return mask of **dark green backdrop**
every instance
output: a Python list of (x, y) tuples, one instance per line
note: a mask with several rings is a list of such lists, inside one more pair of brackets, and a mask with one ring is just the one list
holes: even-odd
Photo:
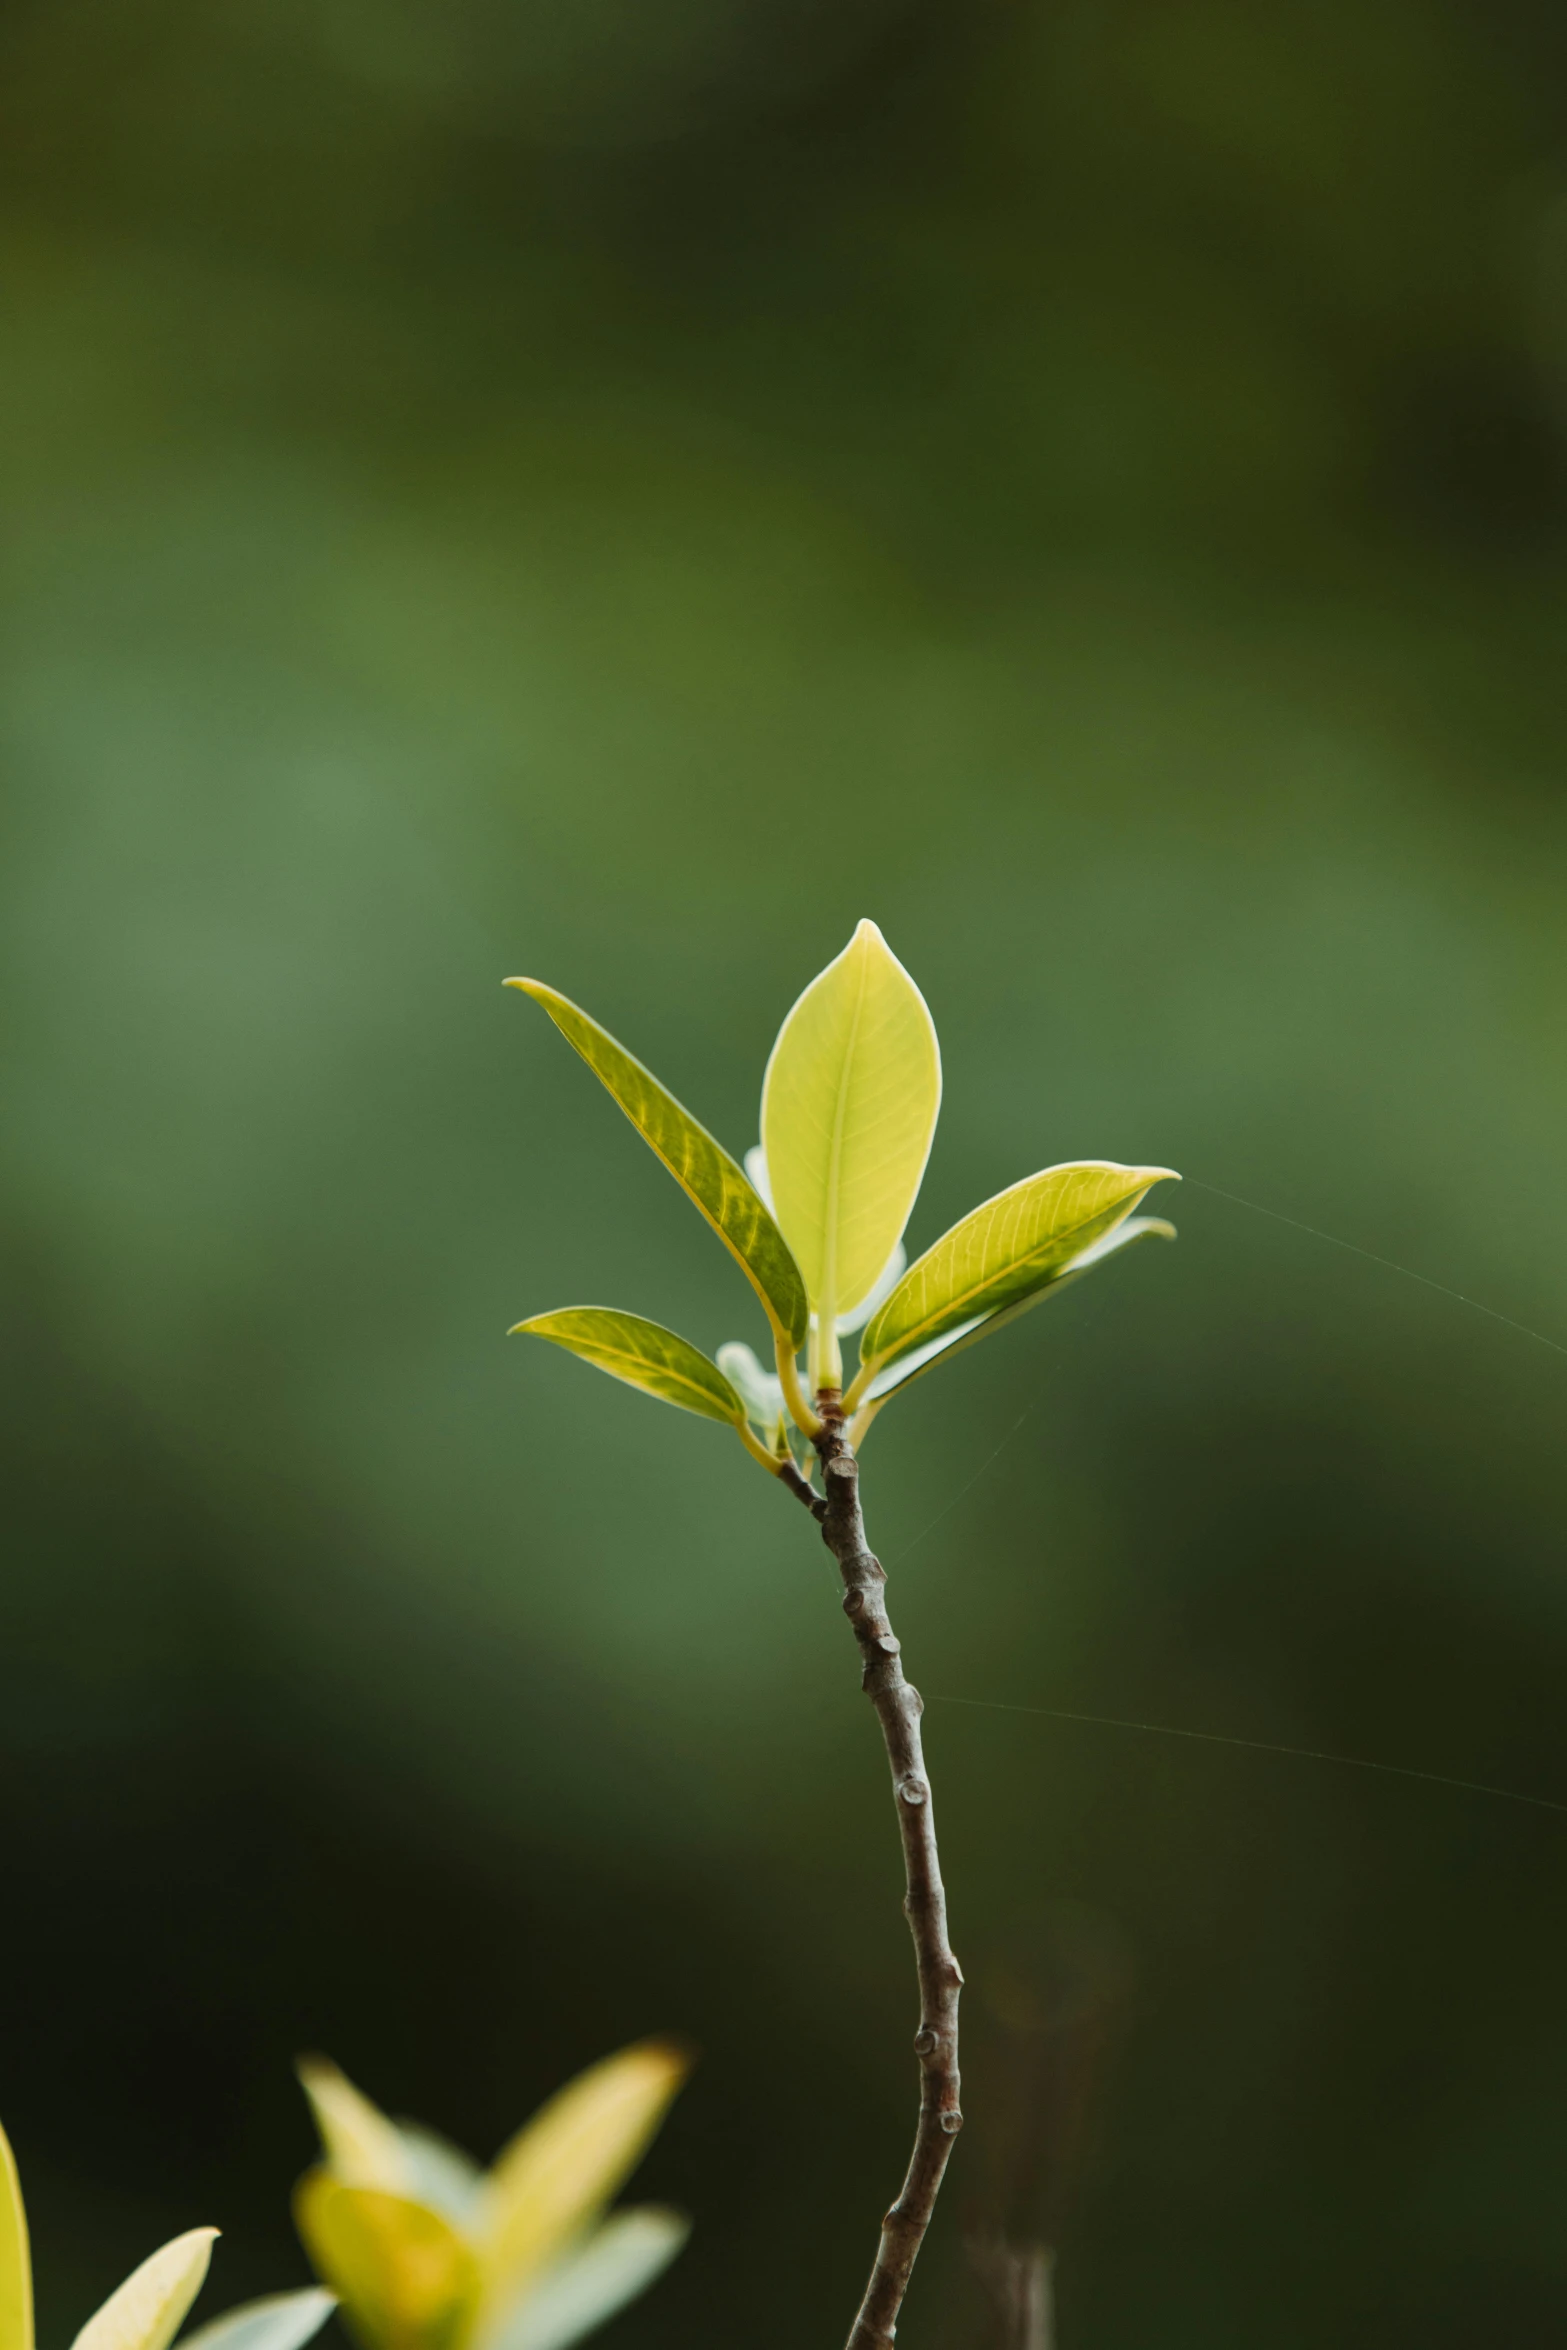
[(13, 0), (3, 27), (3, 563), (6, 1542), (0, 1640), (1, 2099), (33, 2200), (48, 2350), (161, 2235), (210, 2218), (226, 2230), (207, 2307), (300, 2278), (284, 2200), (310, 2142), (287, 2062), (304, 2045), (486, 2154), (567, 2071), (644, 2030), (678, 2028), (705, 2058), (643, 2178), (697, 2215), (680, 2267), (605, 2339), (617, 2350), (830, 2343), (843, 2332), (910, 2129), (913, 2005), (883, 1764), (820, 1544), (725, 1437), (501, 1335), (521, 1314), (594, 1297), (672, 1320), (704, 1346), (759, 1330), (744, 1282), (506, 971), (534, 971), (586, 1000), (738, 1150), (753, 1138), (762, 1059), (792, 995), (870, 913), (927, 990), (947, 1053), (947, 1106), (913, 1240), (1038, 1164), (1082, 1154), (1181, 1166), (1178, 1248), (1143, 1251), (910, 1393), (867, 1448), (866, 1496), (927, 1721), (975, 2050), (969, 2135), (904, 2330), (911, 2350), (982, 2343), (961, 2232), (1006, 2210), (1060, 2239), (1063, 2350), (1534, 2350), (1567, 2330), (1567, 1817), (1410, 1779), (935, 1700), (1065, 1709), (1351, 1754), (1567, 1800), (1567, 1363), (1560, 1352), (1217, 1193), (1323, 1227), (1567, 1344), (1563, 753), (1567, 753), (1567, 33), (1545, 5), (1370, 0)]

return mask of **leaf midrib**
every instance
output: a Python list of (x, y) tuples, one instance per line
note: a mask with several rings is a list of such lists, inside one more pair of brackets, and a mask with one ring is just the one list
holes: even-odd
[(838, 1258), (837, 1231), (841, 1181), (842, 1139), (850, 1077), (862, 1017), (868, 972), (868, 958), (862, 950), (857, 955), (858, 969), (857, 992), (838, 1085), (829, 1158), (824, 1245), (822, 1295), (817, 1302), (819, 1322), (823, 1330), (838, 1310), (837, 1285)]

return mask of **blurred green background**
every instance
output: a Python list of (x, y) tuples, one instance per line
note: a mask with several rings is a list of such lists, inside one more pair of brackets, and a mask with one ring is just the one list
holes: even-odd
[[(571, 2069), (649, 2029), (689, 2034), (705, 2060), (641, 2178), (698, 2219), (678, 2268), (604, 2338), (616, 2350), (841, 2339), (911, 2130), (914, 2003), (885, 1770), (823, 1549), (729, 1439), (501, 1334), (521, 1314), (593, 1298), (668, 1319), (706, 1347), (760, 1330), (744, 1281), (507, 971), (537, 972), (587, 1002), (737, 1150), (753, 1140), (762, 1061), (792, 996), (869, 913), (926, 989), (946, 1049), (947, 1104), (913, 1242), (1023, 1172), (1070, 1155), (1156, 1160), (1411, 1267), (1567, 1344), (1563, 890), (1567, 875), (1567, 22), (1537, 0), (835, 0), (11, 0), (2, 41), (6, 1566), (0, 1589), (0, 1845), (7, 1889), (0, 2097), (34, 2205), (46, 2350), (161, 2236), (206, 2219), (226, 2229), (204, 2308), (303, 2279), (284, 2197), (311, 2144), (287, 2061), (308, 2046), (484, 2155)], [(971, 2030), (970, 2125), (903, 2330), (911, 2350), (986, 2341), (964, 2227), (1035, 2227), (1059, 2241), (1063, 2350), (1558, 2345), (1567, 2326), (1567, 1818), (1418, 1781), (937, 1700), (1098, 1713), (1394, 1762), (1567, 1801), (1567, 1361), (1494, 1320), (1192, 1184), (1157, 1201), (1182, 1229), (909, 1392), (867, 1446), (866, 1501), (926, 1719)]]

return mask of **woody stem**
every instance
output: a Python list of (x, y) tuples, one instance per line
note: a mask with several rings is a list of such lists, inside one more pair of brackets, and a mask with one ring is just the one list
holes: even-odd
[(875, 2261), (846, 2350), (888, 2350), (913, 2268), (928, 2226), (962, 2115), (959, 2108), (958, 2007), (963, 1976), (948, 1939), (945, 1898), (920, 1730), (923, 1700), (902, 1672), (900, 1647), (885, 1610), (885, 1571), (867, 1546), (858, 1490), (859, 1466), (843, 1424), (828, 1401), (815, 1441), (826, 1497), (808, 1499), (843, 1578), (843, 1603), (862, 1656), (862, 1685), (879, 1715), (888, 1757), (906, 1872), (905, 1910), (913, 1940), (920, 1995), (920, 2018), (913, 2044), (921, 2072), (920, 2106), (913, 2150), (900, 2192), (883, 2220)]

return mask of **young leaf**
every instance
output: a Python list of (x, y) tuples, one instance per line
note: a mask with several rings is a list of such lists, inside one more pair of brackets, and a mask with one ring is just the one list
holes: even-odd
[(0, 2350), (34, 2350), (33, 2300), (28, 2228), (17, 2169), (9, 2141), (0, 2128)]
[(775, 1373), (765, 1369), (745, 1342), (732, 1341), (717, 1350), (716, 1363), (720, 1372), (734, 1387), (742, 1399), (749, 1420), (770, 1435), (784, 1415), (784, 1402), (781, 1383)]
[(629, 1313), (600, 1307), (579, 1307), (538, 1316), (514, 1326), (509, 1335), (530, 1334), (551, 1341), (583, 1357), (611, 1375), (662, 1400), (724, 1424), (741, 1425), (746, 1419), (745, 1406), (738, 1392), (711, 1361), (687, 1341), (661, 1325)]
[(1029, 1296), (1043, 1281), (1123, 1221), (1157, 1180), (1178, 1179), (1169, 1169), (1090, 1162), (1061, 1165), (1029, 1177), (972, 1211), (915, 1263), (868, 1325), (861, 1342), (862, 1382), (883, 1364), (982, 1316), (989, 1316)]
[(1127, 1247), (1149, 1237), (1176, 1238), (1175, 1226), (1162, 1219), (1132, 1217), (1063, 1265), (1046, 1273), (1035, 1288), (1001, 1309), (973, 1317), (941, 1335), (887, 1360), (862, 1388), (856, 1380), (856, 1404), (881, 1403), (932, 1368), (1056, 1294), (1098, 1264)]
[(785, 1020), (768, 1063), (762, 1101), (762, 1139), (778, 1220), (803, 1274), (807, 1295), (829, 1340), (837, 1316), (872, 1291), (903, 1231), (927, 1163), (942, 1091), (936, 1032), (923, 998), (872, 922), (861, 921), (845, 951), (810, 984)]
[(563, 2253), (607, 2205), (641, 2157), (689, 2070), (689, 2060), (679, 2049), (654, 2040), (635, 2045), (591, 2067), (552, 2098), (500, 2154), (489, 2176), (480, 2234), (487, 2323), (506, 2311), (522, 2285)]
[(837, 1329), (840, 1336), (850, 1335), (858, 1331), (878, 1309), (902, 1277), (907, 1267), (907, 1255), (901, 1240), (893, 1252), (871, 1292), (846, 1312), (841, 1312), (837, 1318)]
[(474, 2303), (478, 2275), (472, 2249), (440, 2214), (413, 2199), (341, 2185), (325, 2167), (317, 2167), (301, 2180), (295, 2194), (295, 2221), (313, 2264), (342, 2302), (345, 2314), (368, 2350), (451, 2350), (463, 2338)]
[(563, 2350), (605, 2321), (655, 2280), (679, 2252), (691, 2231), (683, 2214), (657, 2206), (641, 2206), (613, 2214), (600, 2228), (541, 2275), (491, 2337), (481, 2338), (480, 2350)]
[(603, 1084), (740, 1263), (777, 1331), (796, 1352), (807, 1334), (808, 1310), (800, 1272), (773, 1216), (734, 1159), (642, 1064), (586, 1013), (554, 989), (532, 979), (518, 978), (505, 982), (536, 999)]
[(340, 2184), (403, 2195), (413, 2192), (416, 2182), (400, 2131), (334, 2064), (321, 2057), (299, 2059), (296, 2070), (312, 2109), (328, 2165)]
[(179, 2350), (303, 2350), (338, 2304), (335, 2294), (314, 2287), (263, 2297), (239, 2306), (182, 2338)]
[[(835, 1317), (838, 1336), (850, 1335), (859, 1329), (879, 1306), (906, 1269), (907, 1257), (901, 1239), (893, 1250), (872, 1291)], [(771, 1212), (774, 1207), (765, 1151), (758, 1144), (747, 1151), (744, 1160), (745, 1172)]]
[(77, 2334), (72, 2350), (166, 2350), (205, 2278), (217, 2229), (206, 2227), (189, 2231), (157, 2250), (128, 2277)]

